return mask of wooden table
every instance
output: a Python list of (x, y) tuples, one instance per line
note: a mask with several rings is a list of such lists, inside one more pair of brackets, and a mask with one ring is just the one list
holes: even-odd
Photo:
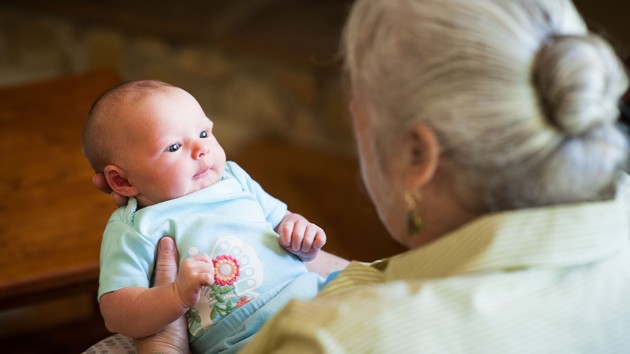
[(119, 76), (110, 72), (94, 72), (81, 75), (0, 89), (0, 309), (11, 307), (88, 289), (97, 289), (99, 249), (102, 231), (114, 207), (109, 197), (95, 189), (91, 182), (92, 171), (82, 154), (81, 133), (84, 119), (93, 101), (103, 90), (119, 81)]

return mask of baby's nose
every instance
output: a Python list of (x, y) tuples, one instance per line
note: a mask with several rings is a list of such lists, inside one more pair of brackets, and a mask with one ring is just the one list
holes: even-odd
[(198, 143), (193, 151), (193, 157), (197, 159), (202, 157), (206, 155), (209, 151), (208, 145), (204, 143)]

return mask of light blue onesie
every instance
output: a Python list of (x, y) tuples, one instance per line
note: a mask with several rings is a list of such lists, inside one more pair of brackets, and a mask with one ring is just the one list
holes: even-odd
[(316, 273), (308, 273), (304, 264), (296, 257), (283, 249), (278, 243), (278, 235), (273, 231), (287, 212), (287, 206), (267, 193), (241, 168), (235, 162), (228, 162), (222, 180), (204, 189), (188, 195), (137, 210), (137, 201), (132, 197), (126, 206), (115, 211), (106, 226), (101, 247), (99, 299), (103, 294), (127, 287), (150, 287), (157, 243), (165, 234), (174, 237), (182, 260), (198, 253), (208, 254), (215, 265), (215, 284), (205, 289), (198, 304), (188, 312), (189, 338), (193, 352), (237, 352), (262, 325), (270, 317), (292, 299), (308, 299), (316, 294), (323, 280)]

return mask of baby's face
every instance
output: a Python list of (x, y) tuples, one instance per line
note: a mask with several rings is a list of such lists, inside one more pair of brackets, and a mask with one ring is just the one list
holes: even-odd
[(212, 133), (213, 124), (206, 116), (198, 102), (183, 89), (169, 88), (159, 93), (144, 97), (132, 106), (124, 109), (127, 117), (125, 126), (127, 139), (124, 143), (123, 162), (120, 167), (127, 171), (129, 183), (137, 188), (138, 193), (136, 197), (141, 206), (147, 206), (178, 197), (197, 191), (213, 184), (221, 179), (226, 165), (226, 154)]

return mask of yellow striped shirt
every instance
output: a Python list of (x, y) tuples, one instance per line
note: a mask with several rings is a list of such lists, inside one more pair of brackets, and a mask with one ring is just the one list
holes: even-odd
[(487, 215), (424, 247), (372, 264), (354, 262), (311, 301), (293, 301), (272, 319), (245, 349), (245, 353), (592, 353), (630, 353), (630, 269), (629, 184), (627, 176), (621, 184), (616, 200), (531, 209)]

